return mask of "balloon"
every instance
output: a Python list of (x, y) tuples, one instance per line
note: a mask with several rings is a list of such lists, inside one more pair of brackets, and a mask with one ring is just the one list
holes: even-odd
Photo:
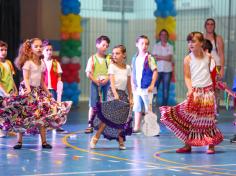
[(176, 16), (177, 13), (175, 8), (174, 1), (172, 0), (155, 0), (156, 4), (157, 4), (157, 8), (154, 13), (154, 16), (159, 17), (165, 18), (169, 16)]
[(81, 41), (79, 40), (68, 40), (64, 41), (61, 41), (61, 45), (60, 56), (61, 56), (64, 57), (62, 56), (72, 57), (76, 56), (80, 57), (82, 52), (81, 49)]
[(74, 33), (81, 33), (83, 31), (82, 27), (80, 23), (81, 23), (81, 17), (80, 15), (70, 14), (68, 15), (61, 15), (61, 32)]
[(72, 38), (70, 39), (79, 40), (80, 40), (80, 33), (76, 32), (72, 33), (71, 33), (70, 37)]
[(77, 0), (62, 0), (61, 3), (61, 7), (62, 13), (66, 15), (70, 13), (79, 14), (80, 12), (80, 5), (81, 5), (79, 1)]
[(156, 34), (159, 34), (162, 29), (166, 29), (167, 30), (169, 34), (175, 33), (176, 29), (176, 21), (174, 17), (168, 16), (170, 17), (164, 18), (157, 17), (156, 22)]
[(61, 39), (64, 40), (68, 40), (70, 36), (69, 33), (63, 32), (61, 34)]

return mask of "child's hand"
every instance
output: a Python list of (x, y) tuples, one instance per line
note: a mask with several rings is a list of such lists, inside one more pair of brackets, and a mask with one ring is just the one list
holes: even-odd
[(116, 94), (114, 94), (114, 98), (117, 100), (119, 100), (119, 96), (116, 92)]
[(134, 104), (133, 99), (134, 98), (129, 98), (129, 101), (130, 107), (133, 107)]
[(24, 94), (26, 94), (26, 95), (30, 93), (32, 91), (30, 89), (26, 89), (25, 91), (24, 89)]
[(101, 80), (100, 81), (101, 85), (103, 85), (107, 84), (108, 80), (109, 79), (103, 79)]
[(154, 86), (151, 86), (151, 84), (148, 88), (148, 93), (152, 93), (153, 92)]
[(190, 89), (186, 94), (187, 98), (188, 97), (191, 95), (192, 91)]
[(10, 97), (10, 94), (6, 93), (5, 92), (5, 97)]
[(100, 86), (100, 80), (95, 80), (95, 82), (94, 83), (98, 86)]

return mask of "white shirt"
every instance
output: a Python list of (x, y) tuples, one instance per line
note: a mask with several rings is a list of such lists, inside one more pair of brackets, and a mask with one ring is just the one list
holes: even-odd
[(141, 82), (143, 69), (145, 58), (146, 57), (148, 53), (146, 54), (142, 57), (138, 55), (135, 62), (136, 78), (137, 84), (137, 88), (141, 88)]
[[(156, 43), (153, 47), (152, 55), (153, 53), (153, 55), (164, 56), (173, 55), (173, 46), (168, 43), (167, 44), (166, 46), (161, 45), (161, 42)], [(172, 63), (168, 61), (162, 60), (158, 61), (157, 62), (157, 68), (158, 72), (171, 72), (173, 71), (172, 67)]]
[(190, 69), (191, 77), (192, 87), (206, 87), (212, 84), (212, 80), (210, 75), (210, 71), (209, 64), (210, 60), (208, 56), (206, 55), (204, 55), (204, 58), (199, 59), (195, 57), (193, 53), (190, 53), (191, 60), (190, 61)]
[(108, 74), (113, 75), (114, 75), (115, 79), (115, 88), (119, 90), (126, 90), (128, 77), (129, 76), (131, 75), (131, 69), (129, 65), (126, 65), (126, 68), (124, 69), (119, 68), (119, 67), (114, 64), (110, 64), (108, 68)]
[[(51, 83), (51, 79), (50, 72), (52, 66), (52, 62), (53, 60), (52, 59), (48, 60), (49, 59), (44, 58), (44, 62), (49, 73), (48, 74), (48, 89), (52, 89)], [(59, 63), (57, 61), (57, 69), (59, 74), (61, 74), (63, 72), (61, 67)]]
[(41, 64), (42, 65), (36, 65), (33, 61), (29, 60), (27, 60), (24, 64), (22, 68), (24, 70), (28, 70), (30, 72), (29, 75), (29, 83), (31, 86), (38, 87), (40, 86), (41, 80), (42, 72), (44, 72), (46, 68), (45, 69), (45, 65), (42, 61)]

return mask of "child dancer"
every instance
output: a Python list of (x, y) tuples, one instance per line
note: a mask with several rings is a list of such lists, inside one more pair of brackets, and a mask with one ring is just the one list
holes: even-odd
[(192, 32), (187, 36), (188, 46), (190, 50), (190, 54), (184, 58), (184, 73), (185, 83), (188, 90), (187, 95), (187, 100), (173, 107), (164, 106), (160, 107), (161, 117), (161, 122), (165, 124), (177, 137), (185, 143), (184, 147), (180, 148), (175, 152), (180, 153), (187, 153), (191, 152), (191, 146), (201, 146), (208, 145), (209, 147), (207, 151), (208, 154), (214, 154), (215, 152), (214, 146), (218, 144), (223, 141), (223, 136), (219, 129), (216, 127), (215, 120), (214, 108), (215, 104), (214, 95), (214, 90), (212, 85), (212, 81), (210, 75), (209, 67), (210, 61), (209, 56), (206, 55), (202, 48), (203, 42), (204, 41), (203, 34), (199, 32)]
[[(101, 134), (106, 138), (110, 140), (115, 139), (119, 141), (119, 150), (125, 150), (126, 148), (124, 144), (125, 137), (130, 131), (132, 134), (131, 119), (128, 120), (130, 107), (129, 108), (128, 102), (132, 106), (133, 103), (130, 78), (131, 72), (130, 66), (125, 64), (126, 58), (126, 48), (122, 45), (118, 45), (113, 48), (112, 54), (112, 58), (113, 62), (109, 66), (108, 72), (110, 81), (110, 87), (108, 91), (108, 97), (107, 107), (103, 107), (106, 109), (101, 109), (98, 103), (98, 115), (95, 117), (94, 124), (95, 129), (98, 129), (97, 133), (93, 136), (90, 143), (90, 148), (94, 148), (99, 139)], [(122, 108), (117, 111), (118, 105), (108, 102), (113, 100), (120, 100), (126, 102), (123, 108)], [(127, 89), (128, 94), (129, 95), (125, 94)]]
[(29, 114), (21, 113), (21, 117), (19, 118), (10, 119), (12, 128), (18, 133), (18, 143), (14, 147), (14, 149), (22, 149), (22, 133), (24, 132), (34, 134), (39, 132), (41, 137), (42, 148), (51, 149), (52, 147), (46, 140), (46, 128), (57, 128), (66, 122), (67, 116), (72, 103), (70, 102), (66, 102), (58, 103), (53, 99), (44, 82), (43, 73), (45, 69), (45, 66), (41, 60), (42, 54), (42, 41), (38, 38), (33, 38), (33, 39), (25, 41), (22, 45), (19, 51), (19, 54), (15, 62), (17, 68), (23, 71), (23, 81), (20, 85), (20, 91), (19, 91), (21, 95), (27, 95), (28, 99), (28, 106), (31, 107), (27, 109), (33, 113)]
[(157, 78), (157, 67), (155, 59), (148, 52), (149, 40), (147, 36), (143, 35), (140, 35), (136, 40), (136, 46), (138, 49), (138, 53), (133, 57), (132, 62), (132, 85), (134, 97), (134, 105), (133, 110), (135, 113), (135, 120), (133, 133), (139, 133), (140, 129), (142, 114), (142, 109), (145, 108), (145, 112), (148, 112), (148, 107), (151, 103), (149, 101), (149, 95), (153, 93), (153, 91)]
[[(6, 59), (7, 55), (7, 50), (8, 46), (6, 42), (0, 41), (0, 96), (3, 97), (8, 97), (11, 95), (17, 95), (18, 93), (15, 83), (13, 79), (13, 76), (15, 73), (13, 66), (10, 60)], [(0, 137), (5, 137), (6, 135), (0, 128)], [(2, 127), (3, 125), (3, 120), (4, 119), (0, 118), (0, 123)], [(3, 98), (2, 99), (3, 101)]]
[[(85, 133), (92, 133), (93, 131), (92, 121), (96, 114), (96, 112), (94, 108), (96, 107), (96, 103), (102, 98), (103, 101), (106, 101), (107, 97), (107, 93), (109, 85), (108, 68), (108, 66), (110, 61), (106, 56), (106, 52), (109, 46), (110, 40), (107, 36), (101, 36), (96, 39), (96, 46), (97, 50), (96, 54), (92, 55), (89, 59), (87, 64), (86, 71), (87, 76), (90, 80), (90, 93), (89, 104), (88, 123), (88, 127), (85, 129)], [(102, 97), (98, 96), (100, 91), (102, 93)]]
[[(43, 60), (46, 66), (46, 68), (44, 72), (44, 80), (47, 87), (49, 91), (52, 95), (55, 100), (57, 100), (57, 88), (58, 82), (62, 81), (61, 80), (62, 69), (59, 62), (55, 59), (52, 58), (52, 54), (53, 50), (52, 44), (49, 41), (45, 40), (43, 42), (43, 52), (44, 60)], [(56, 129), (57, 132), (65, 132), (65, 131), (62, 127)]]

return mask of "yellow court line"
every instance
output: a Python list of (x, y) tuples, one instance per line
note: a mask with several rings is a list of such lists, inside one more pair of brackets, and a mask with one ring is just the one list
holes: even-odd
[(154, 158), (155, 158), (161, 161), (169, 163), (181, 165), (185, 165), (185, 167), (181, 167), (168, 165), (154, 163), (150, 162), (135, 160), (131, 160), (127, 158), (123, 158), (111, 155), (104, 154), (92, 151), (85, 149), (80, 148), (76, 146), (70, 144), (67, 140), (71, 135), (81, 132), (80, 131), (72, 133), (71, 133), (64, 136), (62, 139), (63, 144), (64, 144), (68, 147), (72, 148), (75, 150), (83, 152), (92, 154), (109, 158), (117, 159), (117, 160), (133, 162), (138, 163), (147, 164), (157, 166), (161, 166), (166, 167), (162, 169), (172, 169), (176, 168), (193, 171), (197, 171), (212, 174), (217, 174), (224, 175), (235, 176), (235, 174), (230, 174), (228, 173), (211, 171), (199, 169), (189, 168), (187, 167), (191, 167), (191, 165), (183, 164), (185, 163), (180, 163), (165, 159), (155, 155), (159, 154), (175, 150), (177, 149), (164, 150), (157, 152), (154, 154)]
[[(185, 166), (181, 167), (173, 167), (175, 168), (187, 170), (196, 171), (203, 172), (207, 173), (214, 174), (226, 175), (235, 176), (236, 174), (232, 174), (223, 172), (211, 171), (199, 169), (191, 168), (189, 168), (194, 166), (186, 164), (185, 163), (177, 162), (165, 159), (166, 158), (162, 158), (157, 155), (161, 155), (159, 154), (164, 153), (169, 152), (174, 150), (174, 151), (177, 149), (169, 149), (167, 150), (162, 150), (157, 152), (152, 156), (155, 158), (161, 161), (174, 164), (183, 165)], [(222, 170), (228, 171), (236, 171), (234, 170), (230, 170), (224, 169)], [(223, 169), (221, 168), (210, 168), (213, 169), (217, 169), (221, 170)]]

